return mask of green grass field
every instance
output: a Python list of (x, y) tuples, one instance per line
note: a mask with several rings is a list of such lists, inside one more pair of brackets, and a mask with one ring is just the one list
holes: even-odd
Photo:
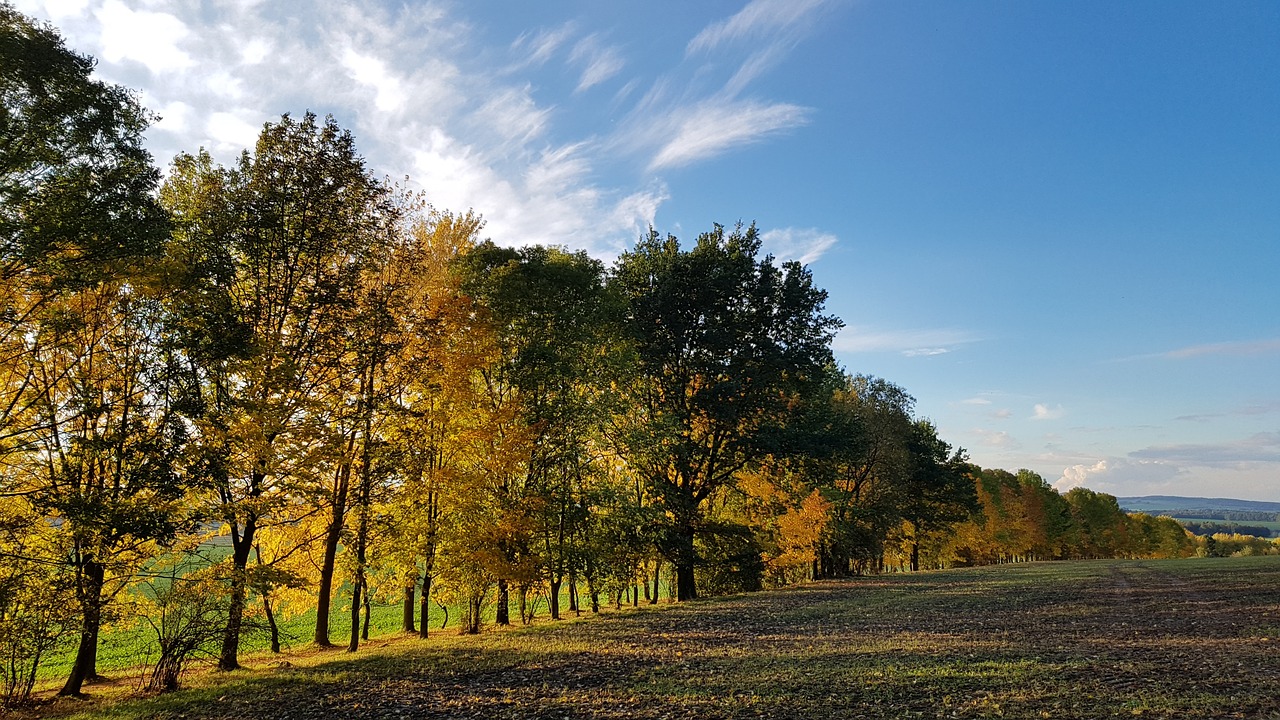
[(691, 603), (662, 605), (463, 637), (444, 632), (427, 641), (395, 636), (354, 656), (335, 651), (252, 657), (243, 672), (194, 674), (185, 679), (191, 689), (156, 698), (131, 700), (104, 688), (90, 701), (60, 701), (37, 708), (41, 717), (158, 719), (455, 717), (612, 718), (1057, 718), (1146, 717), (1177, 718), (1280, 717), (1274, 670), (1280, 642), (1280, 556), (1240, 558), (1029, 564), (853, 579)]

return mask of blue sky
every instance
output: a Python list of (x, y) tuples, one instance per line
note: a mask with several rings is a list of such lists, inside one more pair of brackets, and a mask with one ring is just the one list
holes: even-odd
[(806, 260), (847, 327), (836, 340), (838, 358), (851, 371), (878, 375), (904, 386), (946, 437), (984, 467), (1031, 468), (1062, 489), (1080, 484), (1117, 495), (1182, 494), (1280, 501), (1280, 4), (1272, 2), (944, 2), (793, 0), (616, 3), (574, 2), (202, 2), (195, 0), (17, 0), (18, 9), (59, 26), (73, 48), (97, 56), (101, 77), (133, 87), (161, 118), (148, 137), (159, 163), (204, 145), (226, 162), (251, 143), (262, 123), (287, 111), (333, 113), (379, 173), (410, 177), (438, 207), (482, 212), (488, 235), (502, 244), (555, 243), (610, 258), (650, 225), (690, 240), (716, 222), (756, 221), (777, 255)]

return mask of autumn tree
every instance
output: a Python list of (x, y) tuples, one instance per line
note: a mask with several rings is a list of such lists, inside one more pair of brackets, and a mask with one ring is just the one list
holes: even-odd
[[(616, 370), (618, 304), (605, 287), (603, 265), (584, 254), (537, 246), (509, 250), (486, 241), (460, 257), (461, 290), (483, 306), (500, 348), (501, 360), (492, 367), (493, 382), (510, 385), (518, 394), (523, 412), (522, 420), (531, 431), (532, 449), (523, 479), (502, 491), (516, 509), (538, 511), (533, 516), (539, 538), (515, 538), (507, 538), (501, 551), (518, 567), (522, 552), (551, 583), (551, 616), (559, 618), (559, 590), (570, 565), (573, 541), (585, 502), (583, 491), (600, 461), (600, 433), (611, 399), (606, 389)], [(507, 621), (507, 578), (498, 578), (498, 623)], [(534, 576), (525, 576), (521, 603)]]
[(910, 459), (910, 468), (900, 489), (902, 518), (909, 527), (909, 561), (911, 571), (920, 571), (920, 544), (932, 533), (945, 530), (952, 525), (968, 518), (977, 508), (977, 501), (963, 449), (954, 450), (938, 436), (936, 427), (928, 420), (918, 420), (912, 425), (906, 444)]
[(902, 521), (903, 492), (913, 466), (909, 442), (914, 430), (914, 398), (901, 387), (882, 379), (863, 375), (847, 376), (840, 374), (831, 392), (827, 431), (843, 437), (834, 447), (823, 451), (816, 472), (822, 473), (832, 505), (832, 519), (821, 547), (818, 574), (824, 578), (879, 569), (888, 536)]
[(499, 360), (495, 338), (475, 300), (461, 292), (455, 263), (474, 246), (483, 221), (472, 213), (457, 214), (433, 210), (411, 224), (413, 283), (408, 290), (408, 308), (403, 318), (406, 341), (398, 360), (410, 369), (394, 401), (397, 410), (389, 415), (384, 435), (388, 450), (396, 459), (399, 487), (387, 507), (390, 547), (380, 550), (381, 562), (395, 565), (393, 572), (405, 585), (406, 618), (412, 618), (413, 585), (419, 583), (419, 635), (427, 637), (429, 602), (441, 589), (437, 582), (443, 575), (457, 595), (470, 599), (486, 588), (488, 567), (469, 567), (469, 559), (488, 562), (471, 542), (477, 528), (493, 525), (492, 507), (485, 502), (484, 457), (491, 447), (502, 448), (503, 416), (490, 401), (481, 373)]
[(78, 695), (85, 681), (96, 675), (97, 640), (107, 603), (128, 583), (152, 543), (173, 537), (181, 515), (172, 506), (185, 490), (179, 453), (186, 438), (176, 410), (183, 394), (172, 373), (178, 354), (167, 336), (163, 254), (169, 226), (153, 195), (159, 176), (141, 142), (150, 118), (128, 90), (92, 79), (93, 60), (68, 50), (57, 33), (0, 4), (0, 133), (0, 314), (0, 451), (6, 466), (0, 495), (27, 503), (37, 521), (59, 528), (56, 558), (72, 572), (80, 620), (80, 643), (63, 694)]
[(814, 287), (809, 271), (794, 261), (778, 267), (770, 256), (761, 256), (759, 235), (755, 225), (728, 230), (718, 225), (685, 251), (676, 238), (652, 231), (618, 259), (612, 282), (626, 302), (625, 335), (637, 354), (635, 378), (628, 385), (629, 416), (620, 420), (615, 436), (628, 463), (647, 484), (665, 515), (663, 549), (675, 567), (680, 600), (697, 598), (694, 570), (698, 560), (694, 541), (704, 530), (704, 503), (752, 461), (767, 453), (777, 430), (787, 424), (788, 394), (819, 378), (831, 358), (828, 344), (840, 321), (822, 313), (826, 292)]
[(335, 408), (342, 408), (344, 399), (325, 392), (341, 386), (332, 376), (345, 371), (341, 364), (356, 286), (373, 238), (384, 234), (390, 213), (386, 188), (368, 173), (351, 137), (330, 118), (321, 121), (308, 112), (300, 121), (288, 116), (265, 126), (252, 153), (246, 152), (233, 169), (217, 168), (206, 154), (178, 156), (163, 196), (177, 218), (184, 245), (201, 254), (197, 264), (210, 272), (198, 285), (209, 300), (191, 324), (199, 332), (225, 328), (245, 342), (233, 352), (210, 352), (200, 372), (206, 402), (200, 428), (216, 502), (215, 516), (229, 527), (232, 545), (231, 607), (218, 666), (235, 669), (248, 583), (247, 571), (257, 529), (287, 497), (298, 470), (334, 454), (328, 427)]

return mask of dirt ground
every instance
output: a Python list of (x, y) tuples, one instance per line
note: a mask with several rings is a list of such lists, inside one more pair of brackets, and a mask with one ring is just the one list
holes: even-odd
[[(311, 668), (284, 664), (211, 679), (206, 687), (153, 700), (79, 706), (91, 717), (340, 719), (387, 718), (957, 718), (980, 717), (1045, 718), (1141, 717), (1190, 718), (1280, 718), (1280, 558), (1175, 561), (1048, 563), (854, 579), (686, 604), (611, 613), (594, 618), (466, 638), (404, 639), (360, 658), (339, 657)], [(39, 710), (46, 717), (75, 709), (64, 702)]]

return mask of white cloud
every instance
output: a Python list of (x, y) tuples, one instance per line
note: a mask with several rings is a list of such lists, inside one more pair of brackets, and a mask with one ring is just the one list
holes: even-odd
[(1280, 471), (1280, 432), (1262, 432), (1237, 441), (1219, 443), (1171, 445), (1152, 447), (1130, 453), (1131, 457), (1190, 466), (1213, 467), (1236, 467), (1254, 463), (1275, 463)]
[(940, 354), (938, 350), (951, 351), (957, 346), (975, 341), (974, 336), (967, 332), (953, 329), (893, 330), (886, 331), (854, 326), (845, 326), (834, 338), (833, 347), (836, 351), (848, 353), (879, 352), (897, 352), (909, 356), (923, 356)]
[(260, 63), (267, 59), (270, 55), (273, 47), (271, 43), (263, 38), (251, 38), (244, 45), (239, 48), (239, 52), (241, 60), (244, 64), (252, 65)]
[(1105, 458), (1090, 464), (1079, 464), (1065, 468), (1053, 485), (1059, 492), (1065, 492), (1075, 487), (1086, 487), (1092, 490), (1120, 496), (1177, 493), (1178, 482), (1187, 479), (1184, 471), (1172, 464), (1152, 461), (1134, 461), (1122, 458)]
[(157, 111), (161, 119), (154, 124), (155, 128), (178, 134), (184, 134), (191, 126), (192, 120), (195, 113), (191, 106), (181, 101), (174, 101), (165, 105)]
[[(103, 0), (57, 4), (20, 0), (36, 16), (69, 18), (66, 37), (74, 49), (101, 58), (100, 77), (143, 90), (147, 105), (164, 116), (148, 136), (148, 145), (162, 167), (177, 153), (207, 148), (220, 163), (233, 163), (242, 150), (253, 146), (263, 124), (285, 113), (332, 113), (340, 125), (351, 130), (373, 173), (409, 177), (438, 208), (481, 212), (495, 241), (510, 243), (548, 242), (585, 249), (601, 258), (635, 242), (670, 195), (660, 171), (712, 158), (805, 124), (810, 110), (761, 97), (741, 102), (733, 94), (762, 68), (785, 53), (774, 40), (718, 52), (741, 77), (729, 91), (708, 84), (702, 61), (676, 56), (668, 69), (630, 77), (608, 96), (612, 123), (585, 125), (596, 113), (577, 112), (592, 100), (584, 91), (605, 86), (627, 70), (624, 47), (570, 20), (488, 48), (465, 16), (469, 6), (434, 2), (384, 5), (341, 0), (298, 0), (288, 6), (252, 0), (217, 3)], [(715, 42), (730, 42), (737, 32), (755, 33), (769, 14), (786, 22), (778, 28), (799, 28), (802, 15), (763, 5), (726, 24)], [(799, 259), (813, 260), (830, 245), (827, 237), (795, 230)], [(556, 72), (580, 92), (545, 95), (566, 84), (545, 81), (545, 74)]]
[(1037, 420), (1051, 420), (1063, 417), (1065, 413), (1061, 405), (1051, 407), (1046, 404), (1040, 403), (1034, 404), (1032, 419)]
[(973, 405), (979, 405), (983, 406), (992, 404), (992, 401), (987, 398), (978, 396), (963, 400), (960, 404)]
[(391, 72), (383, 61), (375, 57), (361, 53), (351, 48), (346, 48), (342, 57), (342, 64), (356, 81), (375, 90), (374, 102), (378, 110), (389, 113), (393, 113), (404, 107), (405, 95), (399, 81)]
[(810, 17), (815, 10), (826, 4), (826, 0), (753, 0), (740, 11), (727, 19), (713, 23), (705, 28), (694, 37), (687, 46), (687, 54), (713, 50), (722, 44), (751, 39), (765, 33), (775, 33), (794, 25)]
[(553, 29), (542, 30), (535, 34), (531, 35), (527, 33), (521, 35), (512, 44), (512, 50), (526, 52), (523, 64), (530, 64), (537, 65), (545, 63), (572, 35), (574, 31), (574, 23), (567, 22)]
[(1280, 353), (1280, 339), (1267, 339), (1269, 340), (1215, 343), (1191, 346), (1163, 353), (1163, 357), (1174, 359), (1182, 359), (1206, 356), (1245, 356)]
[(89, 0), (46, 0), (42, 2), (27, 0), (20, 0), (14, 5), (18, 10), (26, 15), (43, 14), (56, 24), (60, 24), (69, 19), (81, 17), (87, 11), (89, 4)]
[(621, 71), (624, 66), (624, 62), (616, 50), (609, 46), (601, 44), (597, 36), (593, 34), (577, 43), (570, 56), (570, 60), (585, 66), (575, 92), (582, 92), (612, 77)]
[(814, 263), (828, 250), (837, 244), (838, 240), (835, 235), (823, 232), (815, 228), (780, 228), (768, 230), (760, 235), (763, 249), (774, 256), (780, 262), (794, 260), (806, 265)]
[(1013, 415), (1013, 411), (1007, 408), (1003, 408), (993, 412), (991, 417), (998, 419), (1010, 419)]
[(205, 127), (205, 131), (215, 144), (215, 149), (221, 150), (225, 154), (232, 154), (242, 149), (253, 147), (261, 130), (261, 125), (256, 125), (239, 115), (228, 112), (216, 112), (210, 115)]
[[(662, 134), (673, 138), (660, 149), (650, 164), (651, 171), (683, 166), (721, 154), (731, 149), (757, 142), (777, 133), (805, 124), (808, 118), (809, 109), (791, 104), (779, 103), (770, 104), (751, 101), (733, 101), (711, 100), (699, 104), (685, 113), (675, 113), (672, 126), (666, 129), (672, 132)], [(654, 127), (659, 133), (663, 129)]]
[(194, 60), (177, 45), (191, 33), (183, 21), (171, 14), (141, 10), (134, 11), (118, 0), (109, 0), (94, 14), (101, 25), (102, 59), (114, 63), (129, 59), (143, 64), (153, 74), (174, 72), (193, 66)]
[(1003, 450), (1012, 450), (1021, 447), (1020, 443), (1007, 432), (984, 429), (975, 429), (969, 432), (978, 439), (979, 444), (988, 447)]
[(521, 152), (525, 145), (542, 135), (550, 119), (550, 111), (545, 108), (540, 108), (531, 96), (531, 87), (526, 86), (504, 88), (494, 93), (474, 114), (476, 130), (492, 132), (497, 145), (490, 151), (493, 155), (506, 156)]
[(1187, 444), (1150, 447), (1129, 453), (1124, 457), (1104, 457), (1067, 466), (1054, 486), (1061, 491), (1080, 486), (1119, 496), (1134, 496), (1158, 494), (1227, 497), (1275, 501), (1280, 499), (1280, 432), (1256, 433), (1240, 440), (1211, 444)]

